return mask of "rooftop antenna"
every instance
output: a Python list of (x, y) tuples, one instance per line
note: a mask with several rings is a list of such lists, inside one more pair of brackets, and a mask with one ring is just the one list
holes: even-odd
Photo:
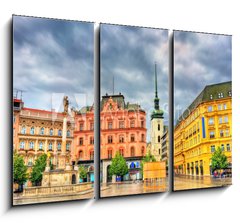
[(13, 96), (17, 99), (18, 99), (18, 95), (20, 92), (20, 98), (22, 101), (23, 92), (27, 92), (25, 90), (14, 88), (15, 94), (15, 96)]

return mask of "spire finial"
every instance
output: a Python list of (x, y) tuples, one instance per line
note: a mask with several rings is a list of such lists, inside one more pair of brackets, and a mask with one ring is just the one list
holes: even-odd
[(155, 60), (155, 97), (158, 98), (157, 85), (157, 64)]
[(113, 76), (113, 96), (114, 94), (114, 74)]

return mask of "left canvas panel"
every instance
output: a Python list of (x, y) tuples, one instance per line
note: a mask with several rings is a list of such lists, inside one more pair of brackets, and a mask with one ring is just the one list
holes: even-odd
[(94, 94), (93, 83), (94, 24), (87, 22), (71, 21), (20, 16), (13, 16), (13, 153), (13, 205), (17, 205), (86, 199), (93, 198), (94, 170), (94, 163), (93, 118), (94, 114), (93, 107)]

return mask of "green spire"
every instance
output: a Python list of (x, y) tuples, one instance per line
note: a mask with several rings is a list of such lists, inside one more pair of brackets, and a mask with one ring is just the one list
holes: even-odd
[(159, 101), (157, 89), (157, 65), (155, 61), (155, 93), (154, 106), (155, 110), (159, 110)]
[(155, 91), (154, 106), (154, 110), (151, 115), (151, 119), (158, 118), (162, 119), (163, 117), (163, 112), (164, 111), (160, 110), (159, 101), (157, 87), (157, 65), (155, 61)]

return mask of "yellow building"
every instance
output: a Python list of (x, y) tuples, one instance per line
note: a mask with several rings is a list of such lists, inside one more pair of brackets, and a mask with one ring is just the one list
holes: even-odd
[(229, 165), (229, 169), (231, 169), (232, 159), (232, 82), (226, 82), (207, 86), (203, 90), (192, 103), (184, 112), (177, 121), (174, 131), (174, 170), (175, 174), (198, 175), (212, 175), (211, 164), (211, 158), (214, 151), (219, 147), (221, 147), (228, 159)]

